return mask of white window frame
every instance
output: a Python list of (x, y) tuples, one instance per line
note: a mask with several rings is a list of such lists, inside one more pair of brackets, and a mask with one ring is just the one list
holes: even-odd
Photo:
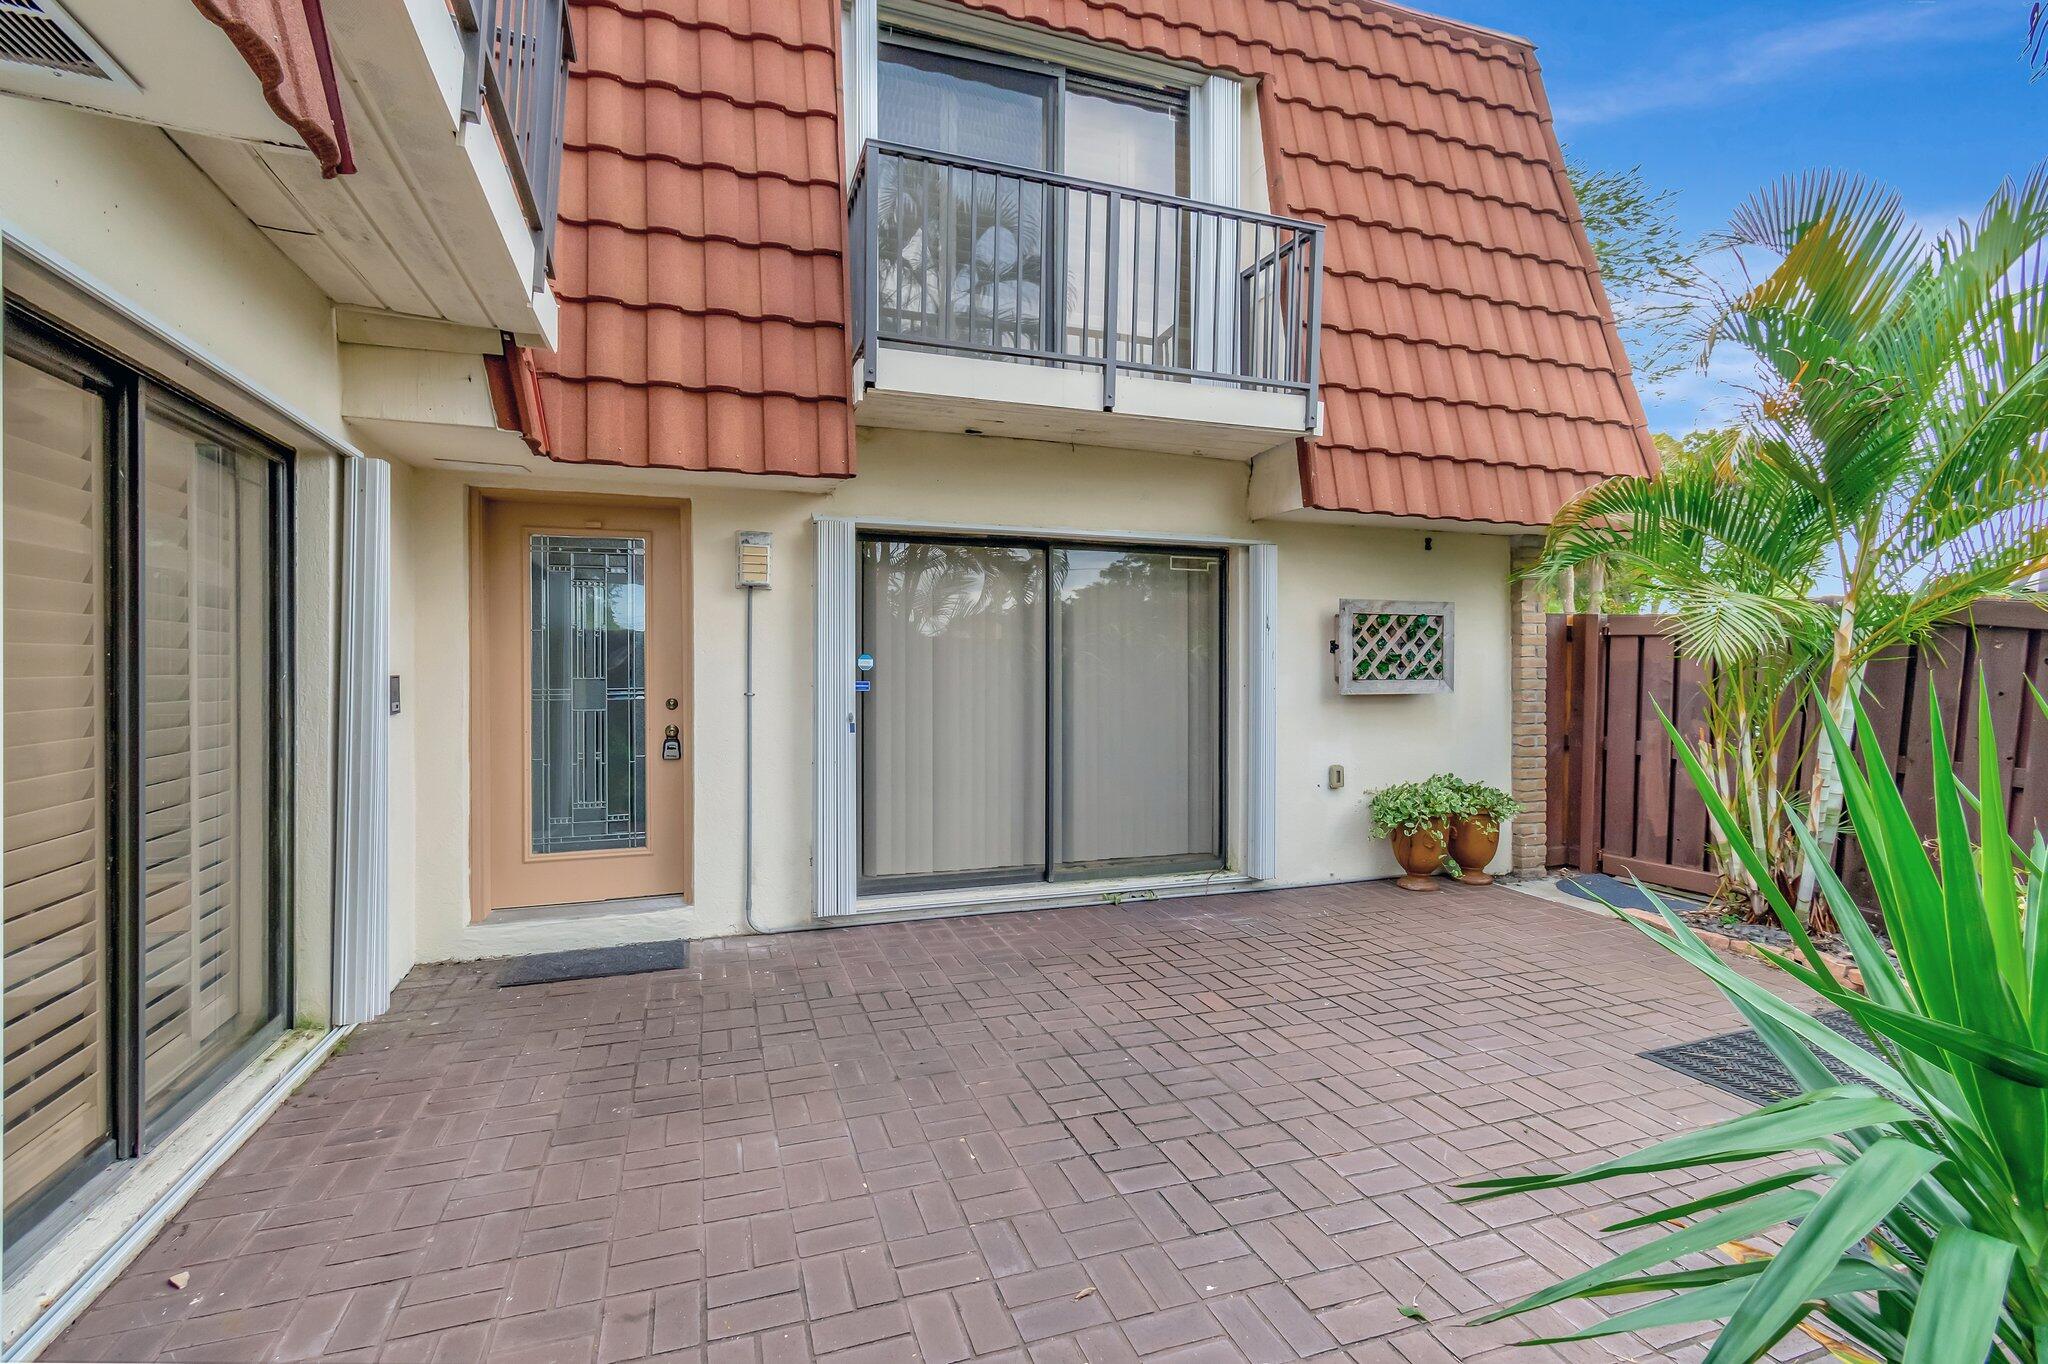
[(938, 5), (911, 0), (847, 0), (843, 9), (842, 86), (844, 91), (845, 183), (849, 187), (865, 143), (878, 135), (879, 31), (884, 23), (993, 52), (1053, 63), (1074, 71), (1143, 85), (1185, 91), (1189, 100), (1190, 198), (1224, 207), (1246, 207), (1243, 166), (1245, 83), (1231, 76), (1167, 62), (1125, 49), (1060, 35), (995, 18), (955, 5)]
[[(814, 647), (814, 914), (820, 921), (888, 913), (1097, 902), (1112, 893), (1195, 892), (1277, 876), (1277, 548), (1272, 543), (1220, 537), (819, 516), (814, 518), (816, 610)], [(1223, 871), (866, 897), (859, 895), (859, 762), (854, 700), (859, 564), (858, 535), (863, 532), (917, 532), (1128, 544), (1157, 544), (1221, 549), (1229, 553), (1232, 591), (1227, 607), (1231, 623), (1225, 867)]]

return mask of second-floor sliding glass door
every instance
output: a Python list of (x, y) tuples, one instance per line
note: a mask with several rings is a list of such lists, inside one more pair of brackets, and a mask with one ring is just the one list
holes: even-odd
[[(1189, 186), (1189, 142), (1186, 99), (1073, 76), (1064, 92), (1062, 142), (1066, 175), (1168, 196), (1185, 197)], [(1188, 216), (1167, 206), (1140, 200), (1125, 200), (1117, 213), (1117, 253), (1122, 267), (1114, 330), (1118, 361), (1189, 368), (1194, 354), (1188, 342)], [(1109, 327), (1107, 293), (1085, 288), (1068, 290), (1063, 314), (1069, 351), (1102, 356)], [(1108, 205), (1075, 200), (1067, 204), (1065, 229), (1070, 261), (1105, 261), (1108, 253)]]
[[(1047, 282), (1056, 276), (1045, 228), (1055, 200), (1046, 186), (1015, 177), (931, 163), (889, 162), (877, 186), (881, 304), (892, 334), (974, 348), (1008, 351), (1046, 350)], [(1051, 69), (978, 60), (958, 52), (902, 42), (885, 42), (880, 51), (880, 131), (882, 139), (974, 161), (1040, 170), (1052, 169), (1058, 114), (1058, 75)]]
[(1140, 201), (1124, 201), (1116, 215), (1122, 291), (1112, 325), (1104, 283), (1111, 217), (1107, 198), (1004, 172), (1004, 167), (1053, 172), (1141, 191), (1184, 196), (1190, 180), (1186, 98), (1065, 71), (1059, 67), (889, 33), (879, 48), (879, 132), (883, 141), (938, 153), (950, 163), (889, 160), (880, 168), (875, 188), (879, 302), (885, 335), (963, 350), (1101, 356), (1113, 325), (1120, 360), (1188, 366), (1185, 215)]

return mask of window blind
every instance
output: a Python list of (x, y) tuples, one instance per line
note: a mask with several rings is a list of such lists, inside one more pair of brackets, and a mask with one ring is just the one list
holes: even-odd
[(102, 397), (11, 355), (5, 362), (5, 675), (5, 1204), (10, 1211), (110, 1136), (110, 1114), (104, 1064), (107, 1048), (106, 735), (104, 625), (107, 607), (105, 535), (106, 413)]
[(263, 1022), (268, 1013), (265, 726), (267, 524), (264, 469), (260, 458), (237, 451), (169, 412), (153, 407), (145, 419), (143, 453), (144, 790), (142, 1006), (146, 1113), (157, 1115)]

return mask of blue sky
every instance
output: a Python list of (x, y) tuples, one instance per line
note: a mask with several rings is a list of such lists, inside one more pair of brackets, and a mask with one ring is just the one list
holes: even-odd
[[(1881, 179), (1899, 189), (1910, 212), (1932, 227), (1976, 211), (2001, 178), (2018, 177), (2048, 154), (2048, 78), (2030, 82), (2020, 55), (2027, 23), (2028, 0), (1841, 0), (1683, 4), (1609, 0), (1423, 0), (1423, 7), (1534, 40), (1561, 137), (1573, 158), (1595, 168), (1641, 166), (1648, 183), (1677, 191), (1680, 222), (1690, 233), (1716, 229), (1747, 194), (1781, 176), (1818, 168), (1846, 169)], [(1654, 428), (1681, 432), (1709, 420), (1731, 402), (1721, 376), (1685, 375), (1645, 398)]]

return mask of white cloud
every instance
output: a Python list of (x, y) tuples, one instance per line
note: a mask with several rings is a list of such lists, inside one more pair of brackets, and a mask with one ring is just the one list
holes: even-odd
[(1885, 51), (1978, 39), (2013, 27), (2009, 4), (1996, 0), (1880, 0), (1825, 17), (1763, 30), (1729, 30), (1717, 41), (1700, 42), (1697, 34), (1679, 34), (1683, 49), (1656, 69), (1644, 69), (1582, 95), (1558, 98), (1555, 111), (1558, 122), (1568, 128), (1619, 120), (1651, 112), (1704, 106), (1741, 91), (1808, 74), (1834, 59), (1853, 57), (1868, 60)]

